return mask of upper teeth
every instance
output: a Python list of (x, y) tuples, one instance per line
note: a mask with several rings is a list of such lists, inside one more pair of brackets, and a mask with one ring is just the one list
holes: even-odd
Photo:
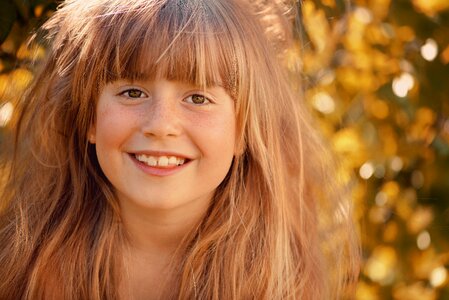
[(148, 156), (144, 154), (136, 154), (136, 159), (150, 166), (170, 166), (168, 165), (179, 166), (183, 164), (184, 164), (185, 160), (184, 158), (180, 158), (173, 156), (161, 156), (157, 157), (153, 156)]

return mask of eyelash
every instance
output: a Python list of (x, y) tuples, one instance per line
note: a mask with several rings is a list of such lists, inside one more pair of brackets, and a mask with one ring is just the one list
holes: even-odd
[[(212, 103), (212, 101), (207, 97), (203, 95), (199, 94), (192, 94), (184, 99), (185, 102), (200, 106), (202, 106), (207, 105)], [(193, 98), (194, 96), (198, 97), (198, 96), (204, 99), (206, 101), (203, 103), (195, 103), (193, 102)], [(191, 99), (190, 101), (186, 101), (189, 99)]]
[[(207, 105), (212, 103), (212, 102), (209, 98), (203, 95), (199, 94), (192, 94), (184, 99), (185, 102), (199, 106), (202, 106)], [(122, 95), (128, 98), (133, 99), (138, 99), (148, 97), (148, 95), (144, 92), (139, 89), (133, 88), (132, 89), (128, 89), (120, 93), (120, 95)], [(196, 103), (194, 102), (193, 97), (200, 97), (204, 99), (204, 103)], [(138, 97), (134, 97), (130, 95), (130, 92), (136, 92), (140, 93)], [(190, 101), (188, 100), (191, 99)]]
[[(138, 99), (148, 97), (144, 92), (138, 89), (134, 88), (130, 89), (128, 89), (120, 93), (120, 95), (122, 95), (128, 98), (133, 99)], [(136, 92), (140, 93), (140, 96), (138, 97), (134, 97), (130, 96), (129, 92)]]

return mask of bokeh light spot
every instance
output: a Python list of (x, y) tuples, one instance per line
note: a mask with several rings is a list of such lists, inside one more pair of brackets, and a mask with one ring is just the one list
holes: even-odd
[(354, 11), (354, 15), (356, 19), (360, 22), (364, 24), (368, 24), (372, 22), (373, 18), (371, 11), (366, 8), (362, 7), (356, 7)]
[(330, 95), (324, 92), (321, 92), (316, 94), (313, 98), (313, 106), (319, 111), (325, 114), (329, 114), (335, 111), (335, 102)]
[(394, 268), (397, 262), (397, 256), (396, 252), (392, 247), (384, 246), (379, 246), (374, 249), (372, 256), (367, 261), (364, 272), (369, 277), (374, 281), (379, 283), (382, 285), (386, 285), (390, 283), (394, 280), (395, 275)]
[(414, 79), (412, 75), (408, 73), (403, 73), (398, 77), (394, 78), (392, 85), (392, 88), (395, 95), (402, 98), (407, 96), (408, 92), (412, 89), (415, 83)]
[(387, 202), (388, 201), (388, 197), (386, 193), (382, 191), (381, 191), (379, 192), (378, 192), (375, 198), (375, 202), (377, 206), (384, 206)]
[(431, 242), (431, 238), (429, 232), (425, 230), (419, 234), (417, 238), (417, 246), (420, 250), (424, 250), (428, 248), (429, 247)]
[(364, 179), (368, 179), (373, 175), (375, 170), (373, 164), (370, 162), (366, 162), (360, 167), (359, 172), (360, 177)]
[(428, 61), (433, 61), (437, 55), (438, 53), (438, 46), (434, 39), (427, 39), (425, 44), (421, 47), (420, 51), (423, 58)]
[(445, 282), (447, 278), (447, 271), (445, 267), (441, 266), (436, 268), (431, 272), (430, 277), (430, 282), (432, 286), (437, 287), (442, 286)]
[(397, 156), (396, 156), (394, 157), (393, 157), (390, 163), (390, 167), (392, 171), (398, 172), (402, 170), (403, 166), (403, 162), (401, 158)]

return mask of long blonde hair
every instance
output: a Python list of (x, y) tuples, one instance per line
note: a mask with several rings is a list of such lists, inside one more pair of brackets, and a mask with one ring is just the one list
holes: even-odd
[[(48, 43), (48, 53), (31, 87), (18, 105), (12, 156), (3, 162), (1, 188), (0, 245), (0, 299), (118, 299), (123, 264), (120, 247), (123, 237), (119, 206), (112, 187), (100, 170), (93, 146), (88, 143), (87, 132), (95, 120), (95, 108), (99, 93), (106, 83), (122, 78), (151, 80), (159, 78), (185, 81), (201, 87), (221, 83), (236, 102), (239, 150), (225, 179), (218, 188), (204, 219), (185, 239), (183, 259), (176, 268), (178, 286), (173, 291), (173, 298), (186, 299), (339, 299), (347, 287), (354, 283), (358, 272), (358, 248), (346, 193), (336, 175), (335, 166), (312, 124), (302, 100), (294, 93), (286, 72), (280, 65), (274, 46), (266, 36), (261, 22), (260, 2), (236, 0), (216, 1), (204, 0), (70, 0), (65, 2), (43, 27)], [(274, 10), (281, 8), (272, 2), (270, 7)], [(282, 13), (276, 15), (285, 24)], [(286, 41), (289, 35), (288, 29), (284, 33)]]

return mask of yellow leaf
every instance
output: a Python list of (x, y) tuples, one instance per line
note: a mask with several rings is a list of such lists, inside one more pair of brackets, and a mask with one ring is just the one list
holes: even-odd
[(20, 68), (11, 72), (10, 77), (12, 85), (11, 89), (17, 90), (21, 92), (25, 90), (25, 89), (29, 84), (33, 78), (33, 74), (28, 70), (26, 69)]
[(416, 113), (414, 122), (410, 128), (408, 134), (408, 138), (412, 141), (423, 141), (429, 144), (432, 142), (436, 135), (436, 131), (433, 127), (436, 120), (436, 116), (435, 112), (431, 109), (426, 107), (421, 107)]
[(336, 5), (335, 0), (324, 0), (320, 1), (323, 2), (321, 3), (331, 8), (335, 8)]
[(26, 42), (24, 43), (22, 43), (22, 44), (19, 48), (16, 55), (17, 58), (22, 60), (25, 59), (34, 60), (41, 59), (43, 58), (45, 54), (45, 50), (41, 46), (35, 45), (28, 47)]
[(44, 10), (44, 6), (42, 5), (37, 5), (34, 9), (34, 14), (36, 17), (40, 17), (42, 14)]
[(399, 231), (399, 230), (398, 226), (396, 222), (389, 222), (385, 227), (383, 234), (383, 240), (386, 242), (391, 242), (397, 239)]
[(323, 52), (326, 46), (329, 41), (329, 37), (331, 36), (329, 23), (327, 21), (323, 10), (317, 10), (313, 2), (309, 0), (310, 1), (304, 1), (303, 6), (303, 11), (304, 25), (313, 45), (318, 52)]
[(338, 69), (336, 73), (338, 81), (343, 85), (346, 90), (357, 93), (362, 91), (365, 92), (372, 92), (376, 90), (379, 86), (379, 82), (372, 72), (368, 71), (363, 71), (357, 70), (353, 68), (347, 67), (343, 67)]
[(408, 217), (407, 226), (407, 227), (410, 233), (415, 234), (416, 234), (424, 229), (433, 221), (434, 215), (432, 209), (428, 207), (418, 207), (413, 213), (409, 219)]
[(371, 3), (371, 7), (370, 7), (374, 15), (378, 20), (382, 20), (386, 18), (388, 16), (389, 8), (391, 0), (378, 0), (374, 1), (370, 1)]
[(378, 294), (378, 290), (375, 286), (371, 285), (368, 284), (362, 281), (360, 281), (357, 286), (356, 293), (356, 300), (380, 300), (380, 298)]
[(400, 39), (405, 42), (409, 42), (413, 40), (415, 37), (415, 33), (411, 27), (406, 26), (402, 26), (398, 28), (397, 27), (396, 34), (398, 39)]
[(413, 262), (412, 267), (415, 277), (419, 279), (426, 280), (429, 276), (434, 268), (440, 263), (438, 259), (437, 253), (436, 253), (434, 248), (430, 247), (424, 251), (420, 251), (417, 249), (412, 252), (411, 259)]
[(0, 75), (0, 96), (2, 100), (11, 101), (15, 100), (20, 97), (33, 78), (33, 74), (28, 70), (20, 68), (13, 71), (8, 74), (4, 74)]
[(364, 273), (372, 280), (381, 284), (387, 284), (393, 282), (395, 276), (395, 268), (398, 260), (396, 250), (389, 246), (382, 245), (376, 247), (373, 252), (371, 256), (368, 260), (364, 268)]
[(366, 154), (365, 152), (365, 148), (361, 139), (361, 138), (355, 129), (351, 128), (346, 128), (336, 133), (333, 137), (332, 143), (334, 148), (337, 153), (343, 156), (349, 158), (351, 167), (356, 167), (362, 163), (365, 159)]
[(1, 74), (0, 77), (0, 98), (6, 98), (5, 95), (6, 91), (10, 84), (9, 77), (9, 76), (5, 74)]
[(376, 118), (380, 119), (384, 119), (388, 117), (389, 113), (389, 108), (388, 104), (384, 101), (379, 99), (373, 99), (367, 98), (371, 100), (366, 102), (368, 102), (367, 107), (368, 112)]
[(444, 64), (448, 64), (449, 62), (449, 44), (443, 51), (441, 54), (441, 59)]
[(430, 16), (432, 16), (442, 11), (449, 9), (449, 1), (445, 0), (412, 0), (413, 5), (419, 10), (426, 14)]
[(405, 285), (407, 284), (402, 283), (396, 286), (393, 291), (393, 296), (395, 300), (437, 300), (437, 295), (435, 290), (426, 286), (423, 282), (417, 282), (410, 285)]

